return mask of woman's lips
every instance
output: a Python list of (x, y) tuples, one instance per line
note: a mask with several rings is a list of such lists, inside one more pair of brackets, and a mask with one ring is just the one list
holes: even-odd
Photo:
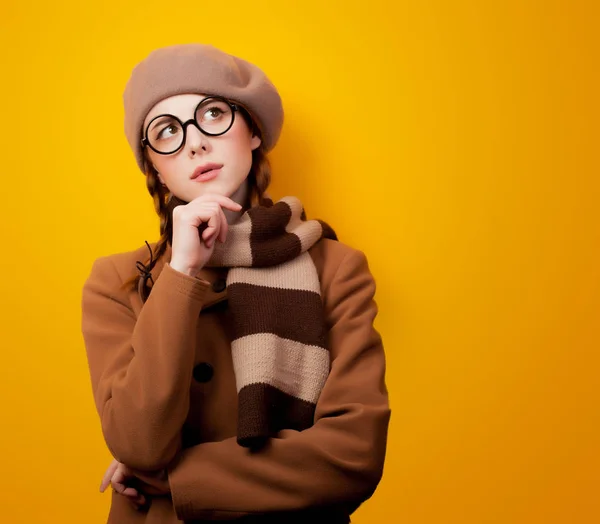
[(195, 177), (193, 180), (197, 182), (206, 182), (211, 180), (217, 177), (221, 170), (221, 168), (216, 168), (201, 174)]

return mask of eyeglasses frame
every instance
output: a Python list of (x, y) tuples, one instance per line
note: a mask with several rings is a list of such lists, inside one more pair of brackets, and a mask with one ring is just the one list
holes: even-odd
[[(177, 116), (170, 114), (164, 114), (158, 115), (151, 120), (146, 127), (144, 136), (141, 140), (142, 149), (147, 146), (149, 147), (158, 154), (164, 155), (168, 155), (176, 153), (185, 145), (187, 137), (187, 127), (191, 124), (195, 126), (202, 134), (209, 136), (220, 136), (228, 132), (235, 122), (235, 113), (240, 110), (239, 106), (223, 97), (217, 96), (207, 96), (199, 102), (194, 111), (194, 117), (183, 123)], [(150, 126), (157, 119), (165, 116), (173, 118), (180, 123), (183, 132), (183, 136), (181, 144), (175, 150), (168, 152), (159, 151), (153, 147), (147, 137)], [(232, 116), (230, 125), (222, 132), (218, 133), (209, 133), (202, 129), (196, 119), (196, 114), (200, 106), (208, 100), (215, 99), (225, 102), (232, 109)]]

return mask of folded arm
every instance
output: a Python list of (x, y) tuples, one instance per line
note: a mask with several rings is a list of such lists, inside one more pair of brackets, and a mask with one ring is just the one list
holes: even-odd
[(105, 256), (95, 262), (82, 294), (82, 328), (96, 406), (101, 419), (102, 430), (109, 450), (118, 461), (142, 470), (161, 470), (171, 462), (181, 448), (181, 429), (186, 419), (189, 407), (189, 394), (196, 348), (196, 329), (197, 321), (209, 283), (177, 272), (166, 264), (156, 281), (150, 296), (144, 305), (137, 319), (129, 306), (125, 291), (120, 290), (122, 282), (111, 260)]

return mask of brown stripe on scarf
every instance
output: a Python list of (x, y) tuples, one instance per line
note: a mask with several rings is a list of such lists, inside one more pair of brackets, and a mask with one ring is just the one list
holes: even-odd
[[(313, 425), (314, 404), (303, 401), (280, 390), (268, 384), (253, 384), (243, 388), (239, 393), (239, 410), (240, 414), (238, 422), (239, 427), (237, 439), (240, 444), (247, 447), (257, 446), (263, 443), (266, 428), (266, 434), (273, 435), (283, 429), (292, 429), (300, 431)], [(275, 416), (270, 416), (264, 411), (263, 406), (272, 406)], [(256, 435), (263, 435), (262, 439)]]
[[(230, 308), (233, 314), (234, 337), (238, 338), (257, 333), (272, 333), (284, 338), (298, 341), (308, 345), (326, 347), (326, 332), (322, 321), (323, 309), (322, 300), (319, 294), (308, 291), (272, 288), (247, 284), (236, 283), (228, 285), (228, 293)], [(237, 310), (238, 304), (252, 304), (251, 308), (241, 305), (242, 309)]]
[(285, 230), (292, 217), (292, 210), (286, 202), (281, 201), (268, 208), (258, 206), (247, 211), (252, 221), (252, 231), (250, 235), (250, 242), (253, 259), (253, 267), (262, 267), (276, 265), (297, 257), (302, 251), (302, 246), (298, 236)]

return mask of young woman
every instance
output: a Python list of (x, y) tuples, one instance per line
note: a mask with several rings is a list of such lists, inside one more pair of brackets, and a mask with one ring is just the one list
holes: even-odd
[(160, 239), (155, 244), (97, 259), (82, 291), (82, 326), (94, 396), (105, 440), (113, 458), (100, 487), (113, 486), (109, 523), (166, 523), (224, 520), (263, 523), (322, 522), (347, 523), (352, 512), (373, 493), (382, 475), (390, 413), (385, 378), (385, 359), (381, 339), (372, 325), (378, 309), (374, 301), (375, 284), (363, 253), (340, 242), (326, 222), (306, 219), (301, 202), (291, 196), (274, 203), (265, 193), (271, 177), (266, 153), (276, 145), (284, 119), (278, 91), (258, 67), (207, 45), (189, 44), (157, 49), (135, 67), (124, 92), (125, 131), (160, 218)]

